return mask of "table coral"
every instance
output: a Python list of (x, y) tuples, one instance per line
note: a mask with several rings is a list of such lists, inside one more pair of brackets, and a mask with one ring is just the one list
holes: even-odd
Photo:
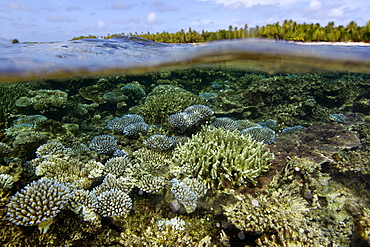
[(117, 142), (113, 135), (100, 135), (95, 137), (94, 137), (92, 141), (90, 142), (89, 147), (91, 149), (98, 152), (99, 153), (110, 153), (114, 152), (117, 148)]
[(168, 136), (164, 135), (153, 135), (149, 137), (142, 143), (146, 146), (154, 150), (157, 150), (162, 151), (167, 150), (173, 147), (173, 143), (174, 144)]

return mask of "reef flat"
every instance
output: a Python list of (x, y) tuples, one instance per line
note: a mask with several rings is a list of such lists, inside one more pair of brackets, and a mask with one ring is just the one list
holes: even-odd
[(94, 78), (90, 77), (78, 77), (0, 85), (0, 243), (4, 246), (260, 246), (370, 246), (370, 170), (369, 166), (370, 140), (370, 75), (349, 73), (270, 74), (210, 68), (181, 70), (163, 70), (153, 73)]

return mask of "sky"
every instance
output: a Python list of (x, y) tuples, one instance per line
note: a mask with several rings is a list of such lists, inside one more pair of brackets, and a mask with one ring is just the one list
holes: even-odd
[(319, 23), (323, 26), (332, 21), (337, 25), (347, 25), (350, 21), (354, 21), (360, 26), (364, 26), (370, 18), (370, 1), (360, 0), (230, 0), (169, 0), (165, 1), (139, 0), (78, 0), (15, 0), (11, 1), (0, 0), (0, 39), (10, 40), (17, 39), (21, 42), (31, 42), (66, 41), (78, 36), (85, 35), (105, 36), (109, 34), (127, 33), (168, 32), (176, 32), (182, 29), (186, 30), (190, 27), (197, 31), (216, 31), (220, 29), (226, 29), (230, 26), (241, 28), (246, 24), (251, 27), (264, 25), (291, 19), (299, 23)]

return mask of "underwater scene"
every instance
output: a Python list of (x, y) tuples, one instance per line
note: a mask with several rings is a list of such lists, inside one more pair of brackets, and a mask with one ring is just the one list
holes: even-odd
[(370, 246), (370, 46), (309, 45), (255, 39), (222, 41), (198, 45), (163, 44), (133, 37), (116, 37), (109, 40), (84, 40), (48, 43), (23, 43), (8, 45), (0, 42), (0, 242), (2, 246), (276, 246)]

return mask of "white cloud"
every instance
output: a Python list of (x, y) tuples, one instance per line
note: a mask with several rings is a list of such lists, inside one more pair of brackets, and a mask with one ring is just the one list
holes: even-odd
[(132, 6), (127, 4), (122, 1), (117, 1), (113, 3), (110, 8), (114, 10), (126, 10), (132, 8)]
[(156, 14), (155, 12), (151, 12), (147, 15), (146, 22), (148, 24), (154, 24), (158, 23), (158, 19)]
[(337, 7), (332, 9), (331, 8), (328, 14), (328, 17), (336, 18), (339, 17), (343, 17), (344, 15), (344, 11), (345, 7), (343, 6), (339, 6), (341, 7)]
[(235, 11), (241, 9), (245, 7), (245, 3), (244, 5), (243, 3), (239, 1), (240, 2), (236, 2), (231, 4), (226, 7), (226, 9), (233, 11)]
[(77, 5), (70, 5), (72, 6), (68, 6), (66, 9), (67, 11), (71, 11), (82, 10), (83, 8)]
[(100, 20), (97, 22), (97, 28), (101, 29), (105, 27), (106, 25), (106, 23), (104, 21)]
[(114, 23), (122, 24), (135, 23), (140, 23), (140, 19), (137, 17), (132, 17), (134, 18), (127, 19), (123, 18), (114, 20)]
[(30, 11), (30, 7), (28, 6), (13, 2), (8, 2), (6, 6), (11, 9), (18, 10), (26, 11)]
[(164, 2), (154, 2), (153, 5), (155, 8), (155, 10), (159, 12), (172, 11), (178, 10), (178, 8), (177, 7), (173, 7), (170, 5)]
[(72, 20), (67, 16), (51, 16), (53, 17), (48, 17), (47, 20), (53, 22), (69, 22)]
[(317, 11), (321, 9), (322, 3), (320, 1), (316, 0), (311, 0), (308, 7), (308, 10), (315, 11)]

